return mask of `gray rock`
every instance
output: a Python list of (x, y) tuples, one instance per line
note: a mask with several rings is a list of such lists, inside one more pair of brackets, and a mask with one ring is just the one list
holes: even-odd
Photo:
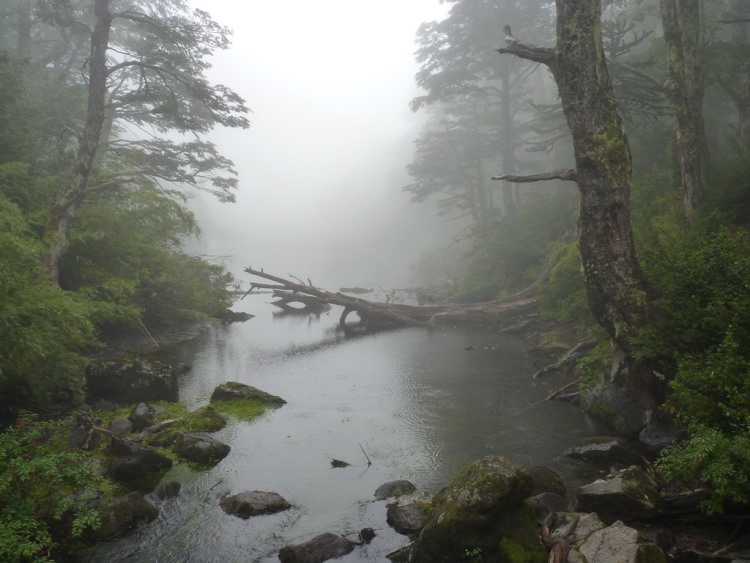
[(606, 527), (597, 514), (593, 513), (583, 513), (561, 512), (554, 515), (555, 519), (551, 536), (553, 540), (558, 541), (569, 538), (573, 544), (579, 545), (585, 542), (593, 533)]
[(426, 510), (424, 504), (415, 501), (405, 505), (401, 505), (397, 502), (390, 505), (387, 510), (387, 523), (396, 530), (399, 534), (410, 535), (418, 532), (424, 527), (426, 519)]
[(178, 397), (177, 379), (170, 365), (156, 360), (148, 360), (140, 358), (130, 358), (92, 364), (87, 370), (86, 376), (87, 384), (87, 391), (90, 398), (112, 400), (121, 403), (134, 403), (159, 400), (176, 401)]
[(567, 511), (568, 505), (568, 500), (564, 497), (552, 492), (543, 492), (529, 498), (528, 502), (535, 507), (539, 515), (539, 519), (542, 520), (550, 513)]
[(479, 550), (482, 554), (494, 554), (486, 561), (510, 561), (520, 551), (530, 561), (543, 560), (547, 553), (539, 538), (536, 510), (530, 505), (523, 502), (530, 494), (533, 484), (531, 475), (521, 466), (505, 458), (494, 456), (488, 456), (473, 463), (460, 472), (447, 487), (433, 498), (430, 518), (413, 545), (410, 557), (411, 563), (430, 563), (463, 561), (467, 551)]
[(536, 495), (547, 492), (556, 494), (565, 498), (567, 492), (561, 475), (557, 472), (545, 466), (531, 466), (526, 468), (532, 478), (533, 486), (530, 495)]
[(156, 414), (156, 410), (152, 408), (142, 401), (132, 410), (128, 418), (132, 425), (133, 430), (140, 431), (151, 426), (155, 423)]
[(151, 473), (163, 471), (171, 468), (173, 464), (172, 460), (150, 448), (130, 443), (113, 436), (110, 448), (111, 453), (116, 457), (109, 462), (107, 473), (111, 478), (120, 481), (130, 481), (138, 479)]
[(132, 424), (129, 419), (121, 418), (114, 418), (110, 423), (108, 429), (113, 433), (117, 435), (126, 435), (132, 432), (133, 428)]
[(230, 446), (210, 437), (187, 433), (178, 433), (173, 448), (175, 453), (183, 459), (206, 465), (214, 465), (226, 457), (231, 450)]
[(579, 459), (590, 463), (608, 466), (616, 465), (625, 466), (638, 465), (644, 462), (643, 458), (638, 452), (624, 444), (618, 440), (607, 441), (609, 442), (591, 444), (579, 447), (571, 448), (565, 451), (566, 455), (574, 459)]
[(101, 526), (96, 532), (96, 536), (100, 539), (110, 539), (124, 535), (140, 526), (153, 520), (158, 516), (158, 510), (137, 493), (133, 492), (117, 499), (100, 511), (100, 518)]
[(377, 488), (374, 494), (376, 500), (384, 500), (391, 497), (395, 497), (413, 493), (416, 489), (414, 484), (407, 480), (396, 480), (394, 481), (388, 482), (381, 485)]
[(584, 557), (585, 563), (657, 563), (666, 561), (663, 551), (653, 543), (641, 543), (636, 530), (618, 521), (606, 528), (593, 532), (585, 542), (577, 548), (577, 552)]
[(637, 439), (653, 452), (659, 452), (667, 446), (686, 437), (686, 431), (673, 425), (656, 422), (652, 422), (643, 429)]
[(280, 550), (278, 557), (282, 563), (321, 563), (325, 561), (343, 556), (353, 551), (354, 547), (354, 543), (344, 537), (331, 533), (325, 533), (319, 535), (305, 543), (286, 547)]
[(285, 400), (277, 396), (270, 394), (251, 386), (236, 382), (227, 382), (216, 387), (213, 392), (211, 397), (210, 402), (224, 401), (240, 399), (251, 399), (273, 406), (281, 406), (287, 403)]
[(657, 515), (661, 503), (653, 477), (644, 470), (638, 467), (631, 467), (616, 472), (605, 479), (598, 480), (579, 488), (576, 497), (576, 509), (581, 512), (596, 512), (605, 523), (611, 523), (617, 520), (636, 519)]
[(166, 481), (168, 482), (161, 483), (154, 492), (154, 494), (159, 500), (164, 501), (172, 499), (177, 497), (181, 490), (181, 484), (176, 481)]
[(253, 491), (250, 491), (223, 497), (220, 501), (221, 508), (228, 514), (236, 516), (245, 519), (258, 515), (277, 513), (288, 509), (292, 506), (288, 501), (275, 492)]

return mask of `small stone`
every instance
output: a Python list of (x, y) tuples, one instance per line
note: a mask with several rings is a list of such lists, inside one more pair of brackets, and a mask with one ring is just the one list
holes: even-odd
[(236, 516), (245, 519), (258, 515), (275, 513), (289, 509), (291, 505), (288, 501), (275, 492), (254, 491), (251, 491), (223, 497), (220, 501), (221, 508), (228, 514)]
[(156, 411), (145, 403), (141, 402), (132, 411), (128, 418), (132, 425), (133, 430), (138, 431), (142, 430), (154, 424), (156, 415)]
[(323, 533), (304, 543), (286, 547), (280, 550), (278, 557), (282, 563), (321, 563), (325, 561), (343, 556), (353, 551), (354, 547), (354, 543), (344, 537), (331, 533)]
[(375, 531), (371, 528), (363, 528), (359, 533), (359, 537), (362, 542), (369, 544), (376, 536)]
[(179, 494), (181, 490), (181, 484), (176, 481), (168, 481), (160, 484), (157, 488), (155, 492), (156, 497), (160, 500), (164, 501), (176, 498)]
[(132, 424), (129, 419), (121, 418), (113, 418), (109, 425), (109, 430), (113, 433), (117, 435), (126, 435), (132, 432), (133, 428)]
[(210, 437), (187, 433), (178, 433), (174, 446), (175, 453), (186, 460), (209, 465), (214, 465), (226, 457), (230, 452), (230, 446)]
[(397, 480), (389, 482), (383, 484), (377, 488), (374, 494), (376, 500), (384, 500), (391, 497), (395, 497), (412, 493), (417, 489), (414, 484), (407, 480)]

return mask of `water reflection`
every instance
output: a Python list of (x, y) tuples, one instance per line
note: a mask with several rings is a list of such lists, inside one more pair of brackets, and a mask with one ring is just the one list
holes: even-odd
[[(245, 323), (218, 327), (205, 337), (173, 350), (169, 359), (194, 366), (180, 381), (180, 399), (192, 409), (207, 403), (215, 385), (228, 381), (244, 382), (287, 399), (288, 404), (252, 424), (232, 423), (216, 436), (232, 446), (232, 453), (214, 469), (198, 476), (180, 467), (174, 471), (186, 485), (179, 499), (169, 504), (157, 524), (119, 542), (99, 547), (90, 561), (276, 561), (277, 549), (327, 531), (353, 535), (364, 527), (373, 527), (379, 535), (364, 551), (359, 549), (341, 561), (376, 561), (407, 541), (385, 525), (385, 504), (370, 502), (375, 489), (386, 480), (411, 479), (425, 497), (445, 485), (462, 466), (485, 454), (507, 455), (526, 464), (549, 464), (571, 476), (577, 467), (558, 456), (565, 448), (580, 444), (584, 436), (593, 432), (584, 416), (570, 405), (547, 402), (528, 408), (564, 383), (555, 377), (532, 381), (533, 367), (521, 340), (475, 329), (409, 328), (345, 340), (336, 330), (338, 315), (335, 309), (318, 317), (275, 317), (262, 296), (251, 296), (240, 305), (257, 316)], [(277, 491), (295, 506), (285, 513), (242, 520), (225, 515), (217, 505), (221, 495), (248, 490)], [(332, 470), (330, 457), (350, 462), (352, 467)], [(360, 447), (364, 448), (374, 465), (368, 466)]]

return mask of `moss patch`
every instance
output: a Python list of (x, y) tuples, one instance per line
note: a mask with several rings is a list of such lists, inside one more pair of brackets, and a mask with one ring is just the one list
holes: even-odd
[(218, 401), (212, 404), (213, 409), (223, 414), (244, 422), (250, 422), (255, 420), (264, 414), (272, 407), (261, 401), (250, 398), (244, 399), (237, 399), (225, 401)]

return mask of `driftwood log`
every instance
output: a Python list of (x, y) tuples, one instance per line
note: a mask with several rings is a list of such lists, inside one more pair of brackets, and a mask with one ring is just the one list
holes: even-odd
[(287, 308), (295, 301), (301, 303), (312, 311), (326, 305), (336, 305), (344, 307), (338, 323), (345, 328), (348, 315), (353, 312), (357, 314), (363, 327), (367, 330), (434, 324), (480, 324), (495, 325), (512, 321), (535, 311), (537, 304), (537, 292), (535, 286), (515, 295), (499, 300), (482, 303), (465, 305), (441, 305), (419, 306), (388, 302), (375, 302), (337, 292), (331, 292), (315, 287), (309, 279), (305, 282), (291, 274), (287, 279), (248, 267), (244, 271), (253, 276), (266, 280), (272, 283), (252, 282), (246, 295), (257, 289), (272, 290), (277, 301), (272, 304)]

